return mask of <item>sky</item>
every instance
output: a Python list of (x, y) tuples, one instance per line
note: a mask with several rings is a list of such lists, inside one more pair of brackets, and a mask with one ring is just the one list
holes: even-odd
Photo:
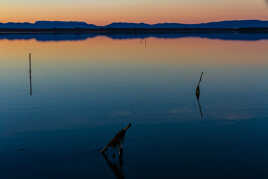
[(78, 21), (83, 21), (98, 25), (105, 25), (114, 22), (143, 22), (152, 24), (155, 23), (167, 22), (190, 23), (195, 23), (215, 21), (228, 20), (257, 19), (264, 20), (268, 20), (268, 0), (45, 0), (0, 0), (0, 22), (32, 22), (40, 20), (55, 20)]

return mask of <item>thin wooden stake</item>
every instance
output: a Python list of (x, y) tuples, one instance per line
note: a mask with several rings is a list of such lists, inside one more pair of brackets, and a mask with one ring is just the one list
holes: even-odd
[(29, 53), (29, 72), (30, 86), (30, 96), (32, 96), (32, 75), (31, 62), (31, 53)]
[(196, 96), (199, 101), (200, 95), (200, 84), (203, 78), (203, 74), (205, 73), (202, 72), (197, 86), (196, 91)]

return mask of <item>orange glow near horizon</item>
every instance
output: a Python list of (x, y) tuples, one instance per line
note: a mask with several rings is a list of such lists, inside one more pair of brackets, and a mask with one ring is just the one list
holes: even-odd
[(144, 41), (139, 39), (123, 40), (113, 40), (106, 37), (95, 37), (97, 38), (88, 39), (84, 41), (79, 41), (47, 42), (39, 42), (35, 40), (0, 40), (0, 54), (1, 59), (12, 60), (19, 61), (18, 64), (27, 60), (27, 53), (31, 52), (36, 62), (46, 60), (44, 61), (50, 60), (57, 64), (58, 63), (62, 63), (62, 60), (76, 63), (78, 59), (92, 63), (115, 64), (155, 64), (186, 65), (205, 65), (209, 66), (240, 65), (268, 65), (267, 58), (267, 50), (268, 42), (267, 40), (259, 41), (230, 41), (214, 40), (195, 38), (167, 39), (162, 39), (150, 38), (146, 40), (147, 47), (144, 46)]
[[(234, 2), (230, 0), (227, 0), (221, 3), (203, 1), (204, 3), (183, 2), (177, 2), (169, 0), (166, 3), (157, 1), (153, 3), (149, 2), (142, 2), (138, 0), (136, 3), (129, 3), (125, 2), (117, 3), (99, 3), (95, 2), (95, 4), (85, 3), (77, 3), (62, 5), (56, 4), (52, 6), (51, 4), (42, 5), (42, 3), (33, 3), (28, 5), (14, 5), (10, 3), (0, 3), (0, 22), (32, 22), (40, 20), (53, 20), (76, 21), (84, 21), (91, 24), (104, 25), (114, 22), (143, 22), (151, 24), (165, 22), (190, 23), (197, 23), (214, 21), (229, 20), (254, 19), (268, 20), (268, 7), (264, 4), (262, 0), (250, 1), (252, 0), (238, 0)], [(244, 5), (240, 5), (242, 1)]]

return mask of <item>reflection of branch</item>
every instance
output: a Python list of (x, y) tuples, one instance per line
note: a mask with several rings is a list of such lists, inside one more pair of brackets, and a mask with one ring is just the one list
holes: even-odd
[(198, 98), (197, 101), (198, 105), (201, 118), (202, 120), (203, 118), (203, 116), (202, 107), (200, 103), (200, 100)]
[[(108, 165), (112, 170), (115, 175), (118, 179), (123, 179), (125, 178), (122, 170), (122, 163), (123, 165), (122, 160), (122, 156), (120, 153), (119, 158), (120, 165), (119, 167), (115, 164), (112, 163), (108, 158), (105, 153), (102, 153), (103, 156)], [(122, 151), (123, 153), (123, 148)]]
[(123, 148), (124, 147), (120, 146), (119, 153), (119, 162), (121, 168), (123, 165)]

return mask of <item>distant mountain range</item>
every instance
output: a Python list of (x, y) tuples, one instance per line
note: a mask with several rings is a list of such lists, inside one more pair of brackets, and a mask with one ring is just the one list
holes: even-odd
[(0, 23), (0, 29), (174, 29), (185, 29), (190, 28), (194, 29), (205, 28), (233, 29), (246, 28), (268, 28), (268, 21), (254, 20), (236, 20), (234, 21), (223, 21), (206, 23), (196, 24), (167, 23), (150, 24), (140, 23), (126, 23), (122, 22), (118, 23), (114, 23), (104, 26), (99, 26), (92, 24), (88, 24), (84, 22), (80, 22), (70, 21), (72, 22), (64, 21), (38, 21), (34, 23), (15, 23), (11, 22), (7, 23)]

